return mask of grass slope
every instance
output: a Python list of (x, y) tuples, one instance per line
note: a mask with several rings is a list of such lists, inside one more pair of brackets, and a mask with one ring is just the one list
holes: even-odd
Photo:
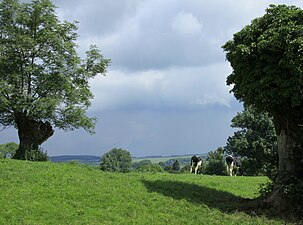
[(259, 183), (268, 181), (266, 177), (238, 177), (204, 176), (189, 174), (144, 174), (136, 173), (122, 174), (102, 172), (95, 168), (82, 165), (29, 162), (6, 159), (0, 159), (0, 224), (154, 224), (285, 224), (281, 221), (269, 219), (264, 216), (256, 216), (254, 212), (241, 211), (247, 203), (247, 198), (255, 198)]

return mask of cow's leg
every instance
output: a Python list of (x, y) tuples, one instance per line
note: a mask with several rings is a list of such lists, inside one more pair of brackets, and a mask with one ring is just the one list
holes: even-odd
[(193, 167), (191, 165), (190, 170), (190, 175), (192, 173)]
[(229, 167), (229, 170), (230, 176), (233, 176), (233, 166), (234, 166), (233, 162), (232, 162)]
[(195, 168), (195, 174), (197, 174), (198, 168), (198, 164)]
[(198, 168), (196, 169), (199, 170), (199, 174), (202, 174), (203, 173), (202, 168), (202, 161), (199, 161), (197, 165)]

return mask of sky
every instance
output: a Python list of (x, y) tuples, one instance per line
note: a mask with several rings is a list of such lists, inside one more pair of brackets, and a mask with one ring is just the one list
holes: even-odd
[[(266, 0), (260, 1), (250, 0), (97, 0), (54, 0), (60, 20), (78, 21), (78, 52), (82, 56), (92, 43), (97, 45), (105, 58), (111, 58), (111, 63), (106, 76), (98, 76), (89, 82), (94, 96), (91, 107), (87, 112), (89, 116), (99, 118), (93, 136), (80, 129), (67, 132), (55, 129), (55, 134), (41, 146), (50, 156), (71, 154), (76, 155), (82, 154), (100, 156), (114, 148), (123, 148), (136, 157), (161, 155), (203, 154), (226, 145), (227, 138), (232, 135), (235, 130), (230, 127), (232, 118), (243, 108), (230, 91), (231, 87), (226, 85), (226, 78), (232, 70), (221, 47), (225, 43), (232, 38), (234, 33), (240, 30), (253, 19), (264, 15), (266, 8), (271, 4), (282, 4), (295, 5), (303, 8), (303, 0)], [(13, 127), (0, 132), (0, 144), (13, 141), (18, 143), (18, 133)]]

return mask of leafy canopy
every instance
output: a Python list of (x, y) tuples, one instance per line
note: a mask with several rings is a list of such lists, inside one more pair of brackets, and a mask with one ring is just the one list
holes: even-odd
[(35, 0), (30, 3), (21, 3), (17, 0), (3, 0), (0, 4), (0, 125), (6, 126), (15, 125), (15, 115), (18, 113), (23, 113), (30, 119), (38, 121), (49, 121), (58, 128), (66, 130), (83, 127), (87, 131), (92, 132), (94, 126), (95, 118), (88, 118), (86, 115), (86, 109), (90, 106), (93, 95), (90, 90), (88, 79), (95, 77), (98, 74), (105, 74), (110, 60), (104, 59), (100, 52), (94, 45), (86, 53), (86, 59), (81, 59), (76, 51), (77, 46), (76, 42), (77, 36), (77, 22), (60, 22), (55, 11), (56, 7), (48, 0)]
[(205, 174), (207, 174), (214, 175), (212, 174), (219, 175), (224, 175), (225, 173), (224, 154), (224, 149), (221, 147), (218, 148), (218, 149), (214, 151), (210, 151), (207, 156), (206, 161), (207, 164), (205, 170)]
[(115, 172), (129, 172), (131, 168), (131, 162), (132, 160), (130, 152), (127, 151), (120, 148), (115, 148), (106, 153), (101, 157), (100, 169), (104, 171)]
[(3, 158), (10, 157), (15, 154), (16, 150), (18, 149), (19, 145), (13, 142), (8, 142), (10, 143), (0, 144), (0, 158)]
[(277, 5), (270, 5), (265, 15), (254, 20), (240, 31), (234, 35), (232, 40), (228, 41), (223, 47), (226, 52), (227, 59), (233, 68), (233, 73), (227, 77), (227, 85), (234, 85), (232, 90), (236, 98), (259, 109), (267, 111), (273, 114), (277, 113), (302, 122), (303, 106), (302, 108), (303, 98), (303, 27), (303, 11), (295, 6)]
[(228, 154), (232, 154), (243, 158), (243, 165), (245, 168), (245, 172), (249, 175), (256, 175), (261, 174), (270, 176), (271, 179), (277, 169), (278, 161), (277, 139), (272, 117), (271, 118), (268, 113), (259, 112), (251, 106), (244, 106), (244, 110), (236, 115), (232, 120), (231, 128), (238, 128), (234, 135), (228, 138), (225, 150)]

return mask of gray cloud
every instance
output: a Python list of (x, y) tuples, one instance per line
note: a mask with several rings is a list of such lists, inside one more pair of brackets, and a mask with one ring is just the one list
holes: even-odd
[[(107, 1), (101, 1), (97, 4), (90, 0), (87, 5), (82, 6), (75, 3), (76, 10), (71, 11), (81, 18), (80, 29), (82, 35), (80, 43), (84, 45), (89, 42), (97, 43), (108, 57), (112, 58), (113, 62), (112, 66), (123, 69), (134, 70), (164, 69), (175, 66), (180, 66), (182, 67), (207, 65), (211, 63), (217, 63), (222, 60), (222, 51), (220, 47), (226, 41), (231, 38), (232, 34), (248, 23), (255, 17), (264, 14), (265, 8), (271, 3), (278, 3), (282, 1), (267, 1), (257, 2), (252, 0), (246, 1), (237, 0), (229, 1), (224, 0), (214, 1), (210, 0), (200, 1), (195, 0), (187, 1), (169, 0), (161, 1), (157, 0), (135, 1), (114, 1), (110, 3)], [(81, 12), (84, 12), (86, 16), (82, 16)], [(109, 12), (113, 15), (109, 16)]]
[(231, 69), (224, 63), (202, 67), (186, 68), (172, 68), (165, 70), (138, 72), (131, 74), (119, 71), (110, 71), (109, 77), (101, 77), (94, 79), (91, 85), (95, 97), (93, 105), (93, 111), (103, 110), (122, 109), (132, 107), (136, 107), (148, 109), (156, 108), (164, 110), (173, 108), (184, 111), (214, 105), (218, 105), (230, 107), (230, 102), (233, 97), (229, 92), (229, 88), (225, 84), (226, 74), (230, 74)]

